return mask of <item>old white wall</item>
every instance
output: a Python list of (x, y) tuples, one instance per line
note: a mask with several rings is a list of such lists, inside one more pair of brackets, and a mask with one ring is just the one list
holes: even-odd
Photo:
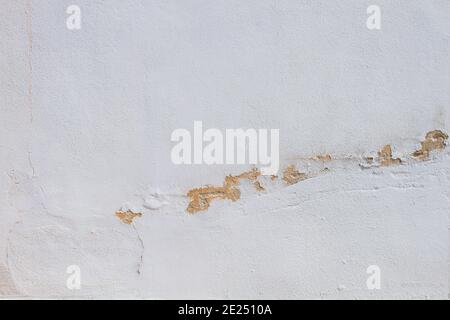
[[(260, 1), (200, 1), (0, 0), (0, 171), (0, 294), (8, 297), (165, 298), (446, 298), (448, 291), (448, 228), (450, 173), (448, 149), (434, 153), (428, 161), (416, 161), (408, 157), (429, 130), (439, 129), (450, 133), (449, 2), (445, 0), (401, 1)], [(248, 169), (244, 166), (174, 166), (170, 159), (170, 133), (177, 128), (192, 128), (194, 120), (202, 120), (207, 128), (279, 128), (281, 164), (295, 164), (304, 172), (315, 172), (310, 179), (291, 186), (265, 179), (266, 192), (258, 193), (244, 183), (240, 202), (217, 201), (205, 212), (189, 216), (185, 210), (189, 200), (184, 194), (193, 187), (222, 183), (224, 175)], [(406, 161), (400, 166), (364, 169), (359, 165), (365, 155), (375, 154), (384, 144), (391, 144), (396, 154)], [(82, 29), (73, 31), (66, 28), (66, 8), (75, 3), (82, 9)], [(366, 29), (366, 8), (373, 3), (382, 8), (382, 30)], [(366, 289), (366, 267), (377, 264), (381, 269), (382, 290)], [(66, 268), (70, 265), (80, 266), (82, 290), (68, 290)], [(123, 207), (144, 213), (131, 225), (124, 224), (113, 214)], [(334, 160), (326, 164), (307, 159), (320, 154), (331, 154)], [(142, 205), (151, 199), (165, 203), (161, 208), (150, 210)]]

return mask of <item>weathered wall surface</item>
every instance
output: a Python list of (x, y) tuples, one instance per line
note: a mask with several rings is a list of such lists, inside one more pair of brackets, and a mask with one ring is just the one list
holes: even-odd
[[(420, 160), (411, 156), (432, 129), (450, 133), (450, 19), (450, 3), (444, 0), (422, 1), (200, 1), (64, 1), (0, 0), (0, 171), (0, 295), (9, 297), (172, 298), (446, 298), (448, 291), (448, 222), (450, 187), (449, 149), (434, 150)], [(245, 172), (249, 166), (175, 166), (170, 160), (171, 132), (179, 127), (191, 130), (196, 119), (213, 128), (280, 128), (281, 171), (278, 179), (258, 178), (265, 191), (257, 191), (248, 179), (241, 181), (239, 201), (214, 199), (207, 210), (188, 216), (188, 190), (209, 184), (221, 186), (225, 175)], [(82, 29), (66, 29), (66, 8), (73, 3), (82, 9)], [(382, 30), (368, 30), (366, 8), (373, 3), (381, 7)], [(368, 290), (366, 268), (376, 264), (381, 270), (381, 290)], [(81, 267), (81, 290), (70, 290), (66, 285), (68, 265)], [(308, 178), (291, 185), (282, 180), (283, 169), (292, 164)], [(114, 214), (119, 210), (143, 213), (129, 225)], [(384, 163), (376, 153), (389, 143), (396, 161)]]

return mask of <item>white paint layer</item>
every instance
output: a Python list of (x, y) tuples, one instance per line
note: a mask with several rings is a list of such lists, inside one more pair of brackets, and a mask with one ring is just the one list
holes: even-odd
[[(377, 1), (382, 21), (380, 30), (366, 28), (368, 3), (354, 0), (336, 1), (199, 1), (159, 1), (77, 0), (81, 13), (80, 29), (66, 29), (67, 7), (73, 2), (20, 0), (0, 2), (0, 257), (0, 295), (10, 297), (165, 298), (446, 298), (448, 293), (448, 224), (450, 176), (449, 149), (434, 153), (427, 162), (414, 161), (407, 157), (430, 130), (438, 129), (450, 133), (449, 21), (450, 1)], [(288, 188), (279, 181), (262, 180), (267, 191), (260, 193), (243, 183), (241, 201), (214, 201), (207, 212), (187, 216), (187, 190), (207, 184), (220, 185), (225, 175), (245, 171), (248, 166), (176, 166), (170, 162), (171, 132), (178, 128), (191, 128), (197, 119), (210, 128), (280, 128), (280, 165), (297, 164), (305, 173), (316, 170), (317, 161), (306, 159), (321, 154), (332, 154), (329, 170)], [(392, 144), (395, 153), (409, 159), (401, 166), (361, 169), (362, 156), (379, 151), (386, 144)], [(381, 267), (381, 290), (369, 290), (366, 286), (369, 265)], [(81, 289), (67, 289), (67, 266), (78, 265), (81, 271)], [(114, 214), (118, 209), (142, 211), (143, 215), (131, 225), (123, 224)]]

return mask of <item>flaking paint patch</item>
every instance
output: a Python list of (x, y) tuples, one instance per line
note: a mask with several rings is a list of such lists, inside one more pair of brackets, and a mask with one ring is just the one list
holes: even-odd
[(119, 211), (116, 212), (116, 215), (123, 223), (128, 224), (132, 224), (133, 220), (137, 217), (141, 217), (142, 215), (142, 213), (138, 212), (134, 212), (130, 210), (124, 211), (119, 210)]
[(324, 162), (331, 161), (332, 159), (331, 155), (327, 154), (323, 155), (318, 155), (314, 158), (317, 160), (324, 161)]
[(260, 181), (255, 181), (253, 184), (256, 190), (260, 192), (265, 191), (265, 188), (261, 185)]
[[(212, 200), (217, 199), (236, 201), (240, 199), (241, 192), (238, 187), (241, 180), (250, 180), (257, 191), (263, 191), (267, 190), (263, 187), (258, 179), (261, 174), (258, 168), (253, 169), (235, 176), (231, 175), (226, 176), (222, 187), (208, 186), (191, 189), (186, 195), (191, 199), (186, 210), (191, 214), (208, 209)], [(440, 130), (435, 130), (427, 133), (424, 141), (421, 142), (421, 149), (414, 152), (413, 157), (421, 160), (426, 159), (431, 151), (445, 148), (448, 135)], [(391, 145), (385, 145), (378, 153), (378, 157), (377, 161), (371, 156), (364, 158), (369, 166), (360, 164), (364, 168), (369, 168), (375, 165), (383, 167), (402, 164), (401, 158), (393, 158)], [(283, 172), (283, 179), (287, 185), (295, 184), (308, 178), (307, 174), (298, 171), (294, 165), (289, 165)], [(127, 224), (131, 224), (134, 218), (142, 216), (142, 214), (129, 210), (116, 212), (117, 217)], [(327, 154), (325, 155), (319, 155), (309, 159), (324, 161), (330, 161), (334, 158)], [(269, 177), (271, 181), (277, 180), (279, 176), (273, 175)], [(329, 172), (330, 168), (324, 168), (320, 172)]]
[[(187, 195), (191, 200), (186, 210), (190, 213), (207, 210), (210, 206), (210, 202), (214, 199), (228, 199), (234, 201), (240, 200), (240, 191), (237, 187), (241, 179), (253, 180), (253, 184), (257, 191), (264, 191), (265, 189), (257, 179), (260, 175), (259, 169), (254, 169), (236, 176), (227, 175), (223, 187), (213, 187), (209, 186), (190, 190)], [(424, 141), (421, 142), (422, 148), (412, 154), (417, 158), (428, 157), (430, 151), (445, 148), (448, 135), (440, 130), (435, 130), (427, 133)], [(393, 158), (391, 145), (385, 145), (378, 153), (377, 166), (385, 167), (389, 166), (402, 164), (401, 158)], [(283, 179), (287, 185), (293, 185), (308, 178), (307, 174), (298, 171), (294, 165), (289, 165), (283, 172)], [(332, 161), (331, 155), (317, 155), (311, 159), (323, 161)], [(376, 160), (372, 157), (365, 158), (370, 168)], [(270, 178), (273, 182), (279, 177), (273, 174)], [(330, 168), (324, 168), (321, 172), (329, 172)]]
[(295, 184), (307, 178), (307, 174), (299, 172), (294, 165), (290, 165), (284, 170), (283, 175), (283, 180), (289, 185)]
[(188, 192), (187, 195), (191, 200), (186, 210), (191, 214), (208, 209), (212, 200), (217, 199), (236, 201), (240, 198), (240, 191), (238, 187), (241, 180), (249, 180), (255, 182), (261, 174), (258, 169), (255, 168), (249, 171), (244, 172), (236, 176), (230, 175), (226, 176), (222, 187), (217, 187), (209, 186), (193, 189)]
[(421, 142), (421, 149), (415, 151), (412, 156), (420, 160), (426, 160), (429, 156), (431, 151), (436, 150), (444, 149), (446, 145), (446, 141), (448, 140), (449, 136), (445, 133), (440, 130), (435, 130), (427, 133), (424, 141)]
[(392, 155), (392, 149), (391, 145), (385, 145), (378, 153), (380, 165), (383, 166), (387, 166), (398, 165), (402, 163), (401, 159), (399, 158), (393, 158)]

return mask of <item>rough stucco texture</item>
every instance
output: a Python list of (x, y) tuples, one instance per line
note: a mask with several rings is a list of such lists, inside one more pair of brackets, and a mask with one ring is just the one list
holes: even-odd
[[(420, 149), (426, 133), (436, 129), (450, 133), (450, 18), (450, 2), (445, 0), (401, 1), (255, 1), (120, 1), (0, 0), (0, 297), (109, 298), (352, 298), (446, 298), (448, 294), (448, 215), (450, 211), (450, 148), (430, 152), (423, 160), (410, 155)], [(280, 170), (279, 178), (261, 177), (259, 187), (246, 178), (239, 182), (240, 201), (211, 201), (207, 210), (188, 215), (188, 190), (208, 185), (221, 186), (226, 175), (249, 171), (249, 166), (175, 166), (170, 159), (170, 133), (179, 127), (191, 130), (195, 119), (212, 128), (280, 128), (280, 165), (306, 175), (287, 186)], [(82, 30), (66, 29), (66, 7), (76, 3), (82, 10)], [(381, 6), (382, 30), (366, 29), (367, 7), (373, 3)], [(66, 286), (68, 265), (81, 267), (81, 289), (72, 291)], [(369, 265), (380, 266), (382, 288), (370, 291), (366, 285)], [(367, 161), (381, 156), (382, 166)]]

